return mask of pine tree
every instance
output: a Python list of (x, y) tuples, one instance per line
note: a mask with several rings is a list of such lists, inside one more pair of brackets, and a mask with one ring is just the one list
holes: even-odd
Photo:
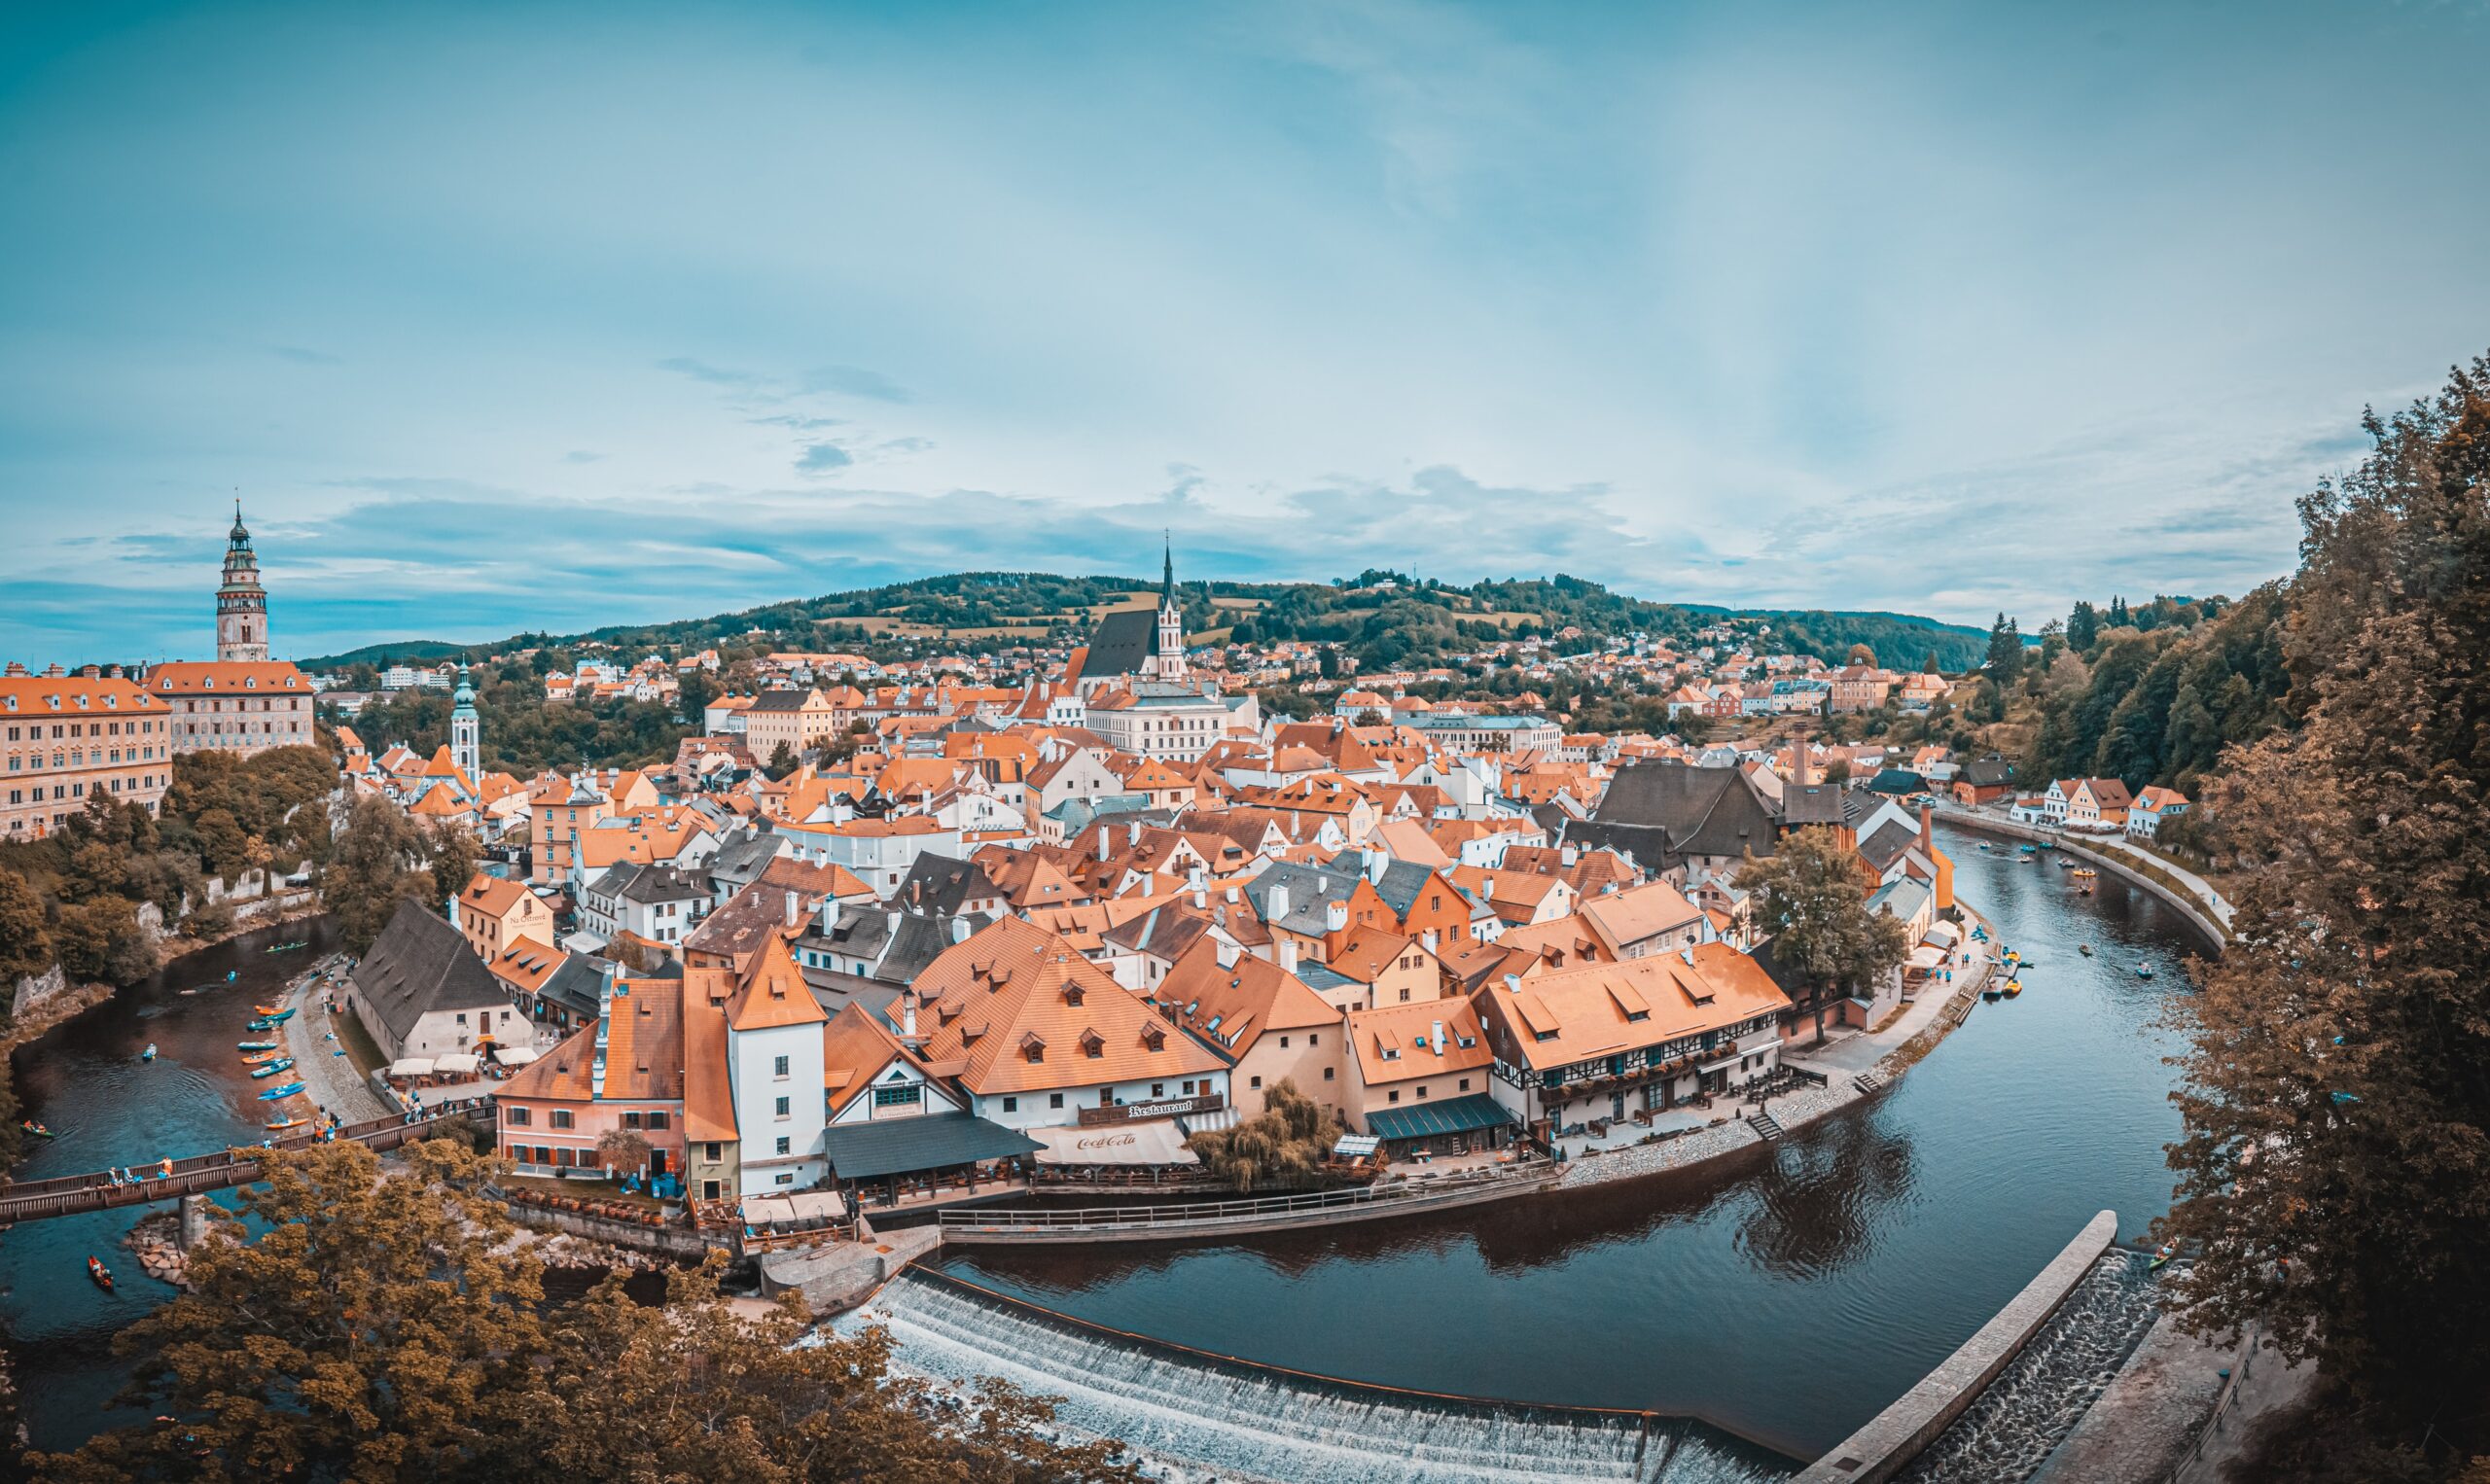
[(2097, 642), (2100, 628), (2099, 615), (2090, 600), (2078, 600), (2074, 605), (2066, 629), (2067, 642), (2078, 654), (2087, 654)]

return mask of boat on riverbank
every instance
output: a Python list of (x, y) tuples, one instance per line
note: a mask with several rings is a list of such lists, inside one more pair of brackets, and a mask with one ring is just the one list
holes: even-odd
[(298, 1094), (304, 1090), (305, 1083), (298, 1080), (258, 1094), (258, 1099), (265, 1102), (278, 1100)]
[(236, 1049), (247, 1052), (260, 1052), (277, 1049), (281, 1042), (274, 1041), (244, 1041), (236, 1043)]
[(255, 1079), (265, 1078), (290, 1070), (295, 1066), (295, 1062), (291, 1057), (279, 1059), (255, 1069), (249, 1075)]

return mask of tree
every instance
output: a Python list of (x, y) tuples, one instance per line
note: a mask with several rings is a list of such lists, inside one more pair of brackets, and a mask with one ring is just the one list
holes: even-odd
[(651, 1156), (651, 1145), (638, 1130), (617, 1128), (608, 1131), (599, 1138), (596, 1148), (601, 1165), (610, 1172), (634, 1173), (645, 1167)]
[(901, 1484), (1139, 1484), (1116, 1442), (1051, 1442), (1051, 1408), (1009, 1389), (990, 1385), (948, 1406), (922, 1385), (889, 1377), (890, 1340), (879, 1330), (800, 1346), (808, 1320), (794, 1297), (757, 1321), (735, 1312), (719, 1289), (725, 1258), (669, 1276), (662, 1307), (642, 1307), (612, 1278), (581, 1302), (545, 1308), (539, 1264), (515, 1243), (506, 1208), (476, 1193), (490, 1165), (452, 1141), (425, 1139), (404, 1148), (405, 1172), (384, 1174), (375, 1155), (353, 1143), (252, 1153), (267, 1182), (240, 1195), (252, 1228), (229, 1220), (189, 1257), (192, 1289), (123, 1331), (116, 1348), (144, 1358), (123, 1398), (155, 1420), (101, 1433), (73, 1455), (33, 1457), (40, 1475), (68, 1484), (152, 1478), (394, 1481), (717, 1480), (725, 1484), (807, 1484), (872, 1479)]
[(2311, 1357), (2353, 1393), (2352, 1425), (2403, 1443), (2490, 1452), (2490, 1272), (2481, 1242), (2490, 1219), (2490, 684), (2481, 670), (2490, 629), (2490, 356), (2455, 371), (2443, 393), (2390, 419), (2366, 418), (2374, 447), (2355, 472), (2301, 498), (2302, 565), (2289, 592), (2289, 704), (2302, 723), (2231, 754), (2209, 798), (2237, 871), (2233, 941), (2201, 974), (2201, 993), (2172, 1002), (2191, 1040), (2179, 1102), (2186, 1133), (2169, 1151), (2180, 1188), (2160, 1232), (2201, 1250), (2174, 1284), (2185, 1321), (2204, 1334), (2228, 1334), (2253, 1320), (2291, 1357)]
[(394, 913), (400, 899), (428, 900), (439, 888), (431, 873), (415, 868), (426, 854), (424, 838), (408, 816), (386, 799), (371, 795), (357, 802), (319, 883), (323, 902), (338, 919), (348, 952), (365, 953)]
[(1874, 651), (1866, 643), (1858, 643), (1850, 646), (1846, 658), (1848, 665), (1873, 667), (1876, 662)]
[(159, 962), (155, 945), (137, 921), (134, 902), (118, 895), (105, 895), (61, 907), (52, 929), (52, 937), (64, 972), (75, 980), (98, 980), (118, 985), (130, 984), (154, 972)]
[(1824, 1040), (1825, 1016), (1834, 1000), (1899, 970), (1907, 954), (1908, 934), (1898, 918), (1868, 909), (1867, 879), (1857, 854), (1830, 830), (1812, 827), (1783, 837), (1771, 858), (1749, 859), (1737, 876), (1738, 887), (1754, 895), (1755, 921), (1771, 939), (1774, 961), (1804, 978), (1813, 988), (1800, 1012), (1813, 1012), (1818, 1042)]
[(777, 744), (764, 767), (765, 773), (773, 781), (782, 781), (794, 772), (798, 764), (796, 757), (789, 743), (783, 740)]
[(212, 808), (199, 815), (192, 826), (207, 869), (230, 881), (246, 868), (245, 850), (249, 836), (232, 813), (224, 808)]
[(2010, 685), (2020, 677), (2022, 666), (2022, 647), (2018, 630), (2013, 620), (2000, 612), (1991, 630), (1983, 668), (1988, 677), (2002, 688)]
[(2100, 629), (2099, 615), (2089, 600), (2078, 600), (2074, 605), (2066, 626), (2067, 643), (2079, 654), (2086, 653), (2093, 648), (2098, 638)]
[(428, 830), (430, 892), (427, 902), (438, 911), (445, 912), (449, 901), (475, 877), (481, 856), (480, 846), (473, 832), (464, 826), (452, 824), (439, 826)]
[(13, 869), (0, 866), (0, 985), (13, 989), (18, 978), (46, 972), (53, 963), (53, 949), (47, 926), (44, 903), (24, 876)]
[(1296, 1088), (1293, 1079), (1283, 1078), (1266, 1091), (1264, 1112), (1255, 1118), (1223, 1130), (1211, 1130), (1193, 1135), (1188, 1144), (1213, 1178), (1230, 1180), (1239, 1191), (1263, 1186), (1304, 1187), (1320, 1179), (1320, 1164), (1346, 1126), (1337, 1113), (1318, 1104)]

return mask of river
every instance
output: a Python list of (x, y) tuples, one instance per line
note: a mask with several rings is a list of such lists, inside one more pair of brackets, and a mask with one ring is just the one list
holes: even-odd
[(1690, 1413), (1799, 1459), (1816, 1457), (1910, 1387), (1996, 1312), (2101, 1208), (2116, 1209), (2129, 1236), (2166, 1209), (2172, 1184), (2162, 1147), (2177, 1136), (2170, 1038), (2151, 1025), (2166, 995), (2185, 992), (2184, 961), (2207, 947), (2171, 908), (2107, 874), (2087, 900), (2050, 857), (2018, 865), (2013, 847), (1941, 826), (1961, 895), (2032, 961), (2020, 999), (1986, 1004), (1886, 1094), (1700, 1175), (1517, 1201), (1434, 1219), (1171, 1250), (954, 1251), (945, 1269), (1087, 1320), (1222, 1353), (1361, 1381), (1517, 1400)]
[[(255, 1002), (267, 1001), (293, 976), (336, 947), (338, 934), (324, 916), (264, 929), (179, 958), (150, 977), (19, 1048), (13, 1061), (23, 1115), (48, 1124), (58, 1138), (27, 1141), (28, 1156), (11, 1174), (18, 1180), (34, 1180), (260, 1142), (265, 1113), (234, 1050)], [(121, 1239), (146, 1211), (170, 1208), (167, 1202), (20, 1224), (0, 1237), (0, 1320), (33, 1443), (40, 1448), (72, 1448), (100, 1428), (122, 1420), (106, 1404), (130, 1372), (111, 1352), (112, 1335), (176, 1290), (144, 1275)], [(119, 1290), (105, 1294), (86, 1279), (83, 1259), (91, 1253), (113, 1267)], [(268, 944), (308, 938), (307, 949), (271, 955)], [(138, 1054), (152, 1041), (159, 1060), (142, 1064)]]

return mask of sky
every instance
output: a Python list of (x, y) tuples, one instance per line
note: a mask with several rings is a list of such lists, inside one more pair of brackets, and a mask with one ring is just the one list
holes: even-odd
[(125, 5), (98, 1), (0, 15), (0, 513), (16, 550), (0, 655), (38, 663), (206, 654), (224, 535), (237, 495), (257, 538), (279, 654), (691, 617), (957, 569), (1153, 574), (1167, 530), (1182, 578), (1331, 580), (1379, 565), (1450, 581), (1570, 573), (1654, 599), (2045, 619), (2080, 597), (2243, 591), (2294, 565), (2296, 495), (2359, 460), (2361, 408), (2404, 404), (2490, 344), (2490, 132), (2479, 125), (2490, 4), (1466, 4)]

